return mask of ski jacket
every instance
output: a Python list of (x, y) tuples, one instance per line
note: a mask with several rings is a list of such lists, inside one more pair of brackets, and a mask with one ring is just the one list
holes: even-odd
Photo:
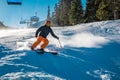
[(39, 36), (38, 35), (43, 37), (46, 38), (50, 32), (51, 34), (54, 38), (58, 39), (60, 38), (56, 36), (51, 28), (45, 25), (43, 26), (42, 26), (39, 28), (38, 29), (36, 32), (35, 37)]

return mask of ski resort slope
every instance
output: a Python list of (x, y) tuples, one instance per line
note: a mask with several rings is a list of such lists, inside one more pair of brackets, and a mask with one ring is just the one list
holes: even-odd
[[(73, 26), (67, 27), (52, 27), (55, 33), (59, 36), (61, 45), (62, 45), (62, 49), (60, 46), (59, 41), (55, 39), (50, 35), (48, 36), (49, 42), (48, 47), (44, 50), (49, 51), (57, 51), (59, 55), (53, 55), (48, 53), (42, 54), (38, 54), (30, 49), (31, 44), (37, 39), (34, 36), (37, 28), (25, 29), (18, 29), (0, 30), (0, 80), (120, 80), (120, 20), (115, 20), (117, 21), (109, 21), (97, 22), (85, 24), (81, 24)], [(38, 45), (37, 48), (41, 48)]]

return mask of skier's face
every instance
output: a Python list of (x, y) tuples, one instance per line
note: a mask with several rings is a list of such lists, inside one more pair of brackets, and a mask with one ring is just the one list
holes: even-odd
[(46, 25), (49, 26), (52, 24), (49, 22), (47, 22)]

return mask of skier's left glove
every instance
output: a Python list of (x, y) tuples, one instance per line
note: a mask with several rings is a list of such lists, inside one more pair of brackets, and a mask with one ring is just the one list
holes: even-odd
[(55, 37), (58, 39), (59, 41), (59, 37)]

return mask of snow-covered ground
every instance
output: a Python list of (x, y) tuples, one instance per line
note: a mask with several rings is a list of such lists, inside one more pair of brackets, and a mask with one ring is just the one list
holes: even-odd
[(49, 42), (49, 44), (46, 50), (53, 50), (58, 52), (60, 54), (56, 55), (52, 55), (48, 53), (42, 54), (37, 54), (33, 51), (29, 49), (31, 45), (36, 39), (34, 36), (37, 28), (29, 29), (18, 29), (0, 30), (0, 80), (120, 80), (120, 20), (115, 20), (117, 21), (109, 21), (97, 22), (85, 24), (80, 24), (75, 26), (67, 27), (52, 27), (55, 33), (59, 36), (61, 45), (62, 45), (62, 49), (60, 46), (59, 41), (55, 39), (50, 35), (48, 36)]

